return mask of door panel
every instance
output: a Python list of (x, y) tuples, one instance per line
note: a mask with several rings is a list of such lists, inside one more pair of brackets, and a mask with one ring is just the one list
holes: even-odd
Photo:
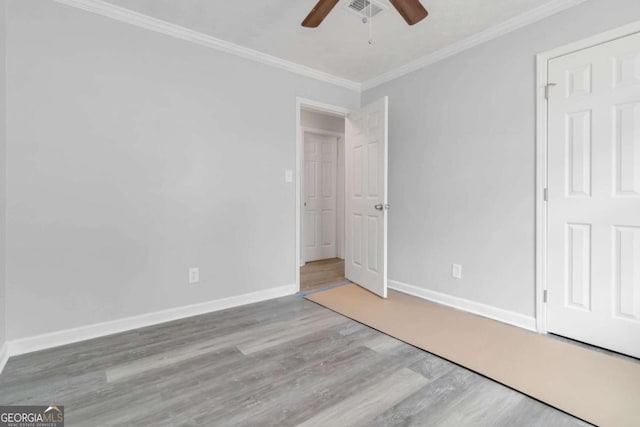
[(348, 279), (378, 295), (386, 298), (387, 292), (387, 211), (387, 128), (388, 102), (386, 97), (348, 116), (346, 122), (346, 219), (345, 273)]
[(616, 196), (629, 196), (636, 197), (640, 196), (640, 148), (639, 144), (640, 138), (640, 101), (615, 106), (615, 121), (614, 125), (615, 139), (615, 159), (614, 172), (615, 180)]
[(549, 81), (557, 85), (551, 89), (548, 106), (548, 328), (552, 332), (640, 358), (640, 34), (636, 34), (550, 60), (548, 65)]
[(336, 186), (337, 172), (337, 138), (304, 131), (304, 230), (304, 261), (313, 261), (337, 257), (336, 230), (337, 208)]
[(614, 258), (614, 315), (619, 318), (635, 322), (640, 322), (640, 273), (638, 270), (638, 261), (640, 258), (640, 227), (614, 227), (614, 249), (615, 253)]

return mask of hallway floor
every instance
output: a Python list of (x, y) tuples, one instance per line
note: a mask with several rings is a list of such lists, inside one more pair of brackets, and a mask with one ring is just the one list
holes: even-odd
[(330, 259), (311, 262), (307, 262), (300, 270), (301, 281), (300, 292), (306, 292), (331, 286), (342, 284), (349, 281), (345, 277), (345, 267), (344, 260), (338, 258)]

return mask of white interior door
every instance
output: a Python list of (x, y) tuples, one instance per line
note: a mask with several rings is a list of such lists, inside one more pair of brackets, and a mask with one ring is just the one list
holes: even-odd
[(548, 66), (549, 82), (555, 84), (550, 93), (548, 108), (548, 327), (551, 332), (634, 356), (640, 357), (640, 34), (636, 34), (550, 60)]
[(346, 235), (345, 268), (346, 278), (380, 296), (386, 299), (387, 293), (387, 176), (387, 145), (388, 101), (385, 97), (349, 115), (346, 121), (346, 201), (345, 205), (346, 219)]
[(305, 131), (304, 136), (304, 236), (304, 261), (313, 261), (337, 257), (336, 227), (337, 215), (337, 182), (337, 138)]

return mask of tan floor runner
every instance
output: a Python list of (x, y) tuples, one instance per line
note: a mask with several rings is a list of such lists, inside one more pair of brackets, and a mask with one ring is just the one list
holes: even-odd
[(339, 313), (417, 347), (456, 363), (584, 420), (600, 426), (640, 427), (640, 363), (591, 350), (542, 335), (390, 290), (388, 299), (384, 300), (355, 285), (347, 285), (310, 295), (306, 298)]

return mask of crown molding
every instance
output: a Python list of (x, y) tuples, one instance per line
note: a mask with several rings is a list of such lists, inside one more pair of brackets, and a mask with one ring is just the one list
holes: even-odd
[(366, 81), (362, 83), (362, 91), (370, 89), (443, 60), (451, 56), (529, 25), (548, 17), (587, 1), (588, 0), (555, 0), (517, 16), (453, 44), (385, 73)]
[(362, 84), (270, 55), (229, 42), (224, 40), (143, 14), (99, 0), (52, 0), (58, 3), (77, 8), (113, 19), (136, 26), (191, 42), (210, 48), (281, 69), (304, 76), (359, 92)]
[(251, 49), (193, 30), (174, 24), (100, 0), (53, 0), (53, 1), (100, 15), (123, 22), (201, 45), (210, 48), (281, 69), (358, 92), (370, 89), (428, 66), (481, 44), (507, 34), (582, 3), (588, 0), (555, 0), (489, 28), (460, 41), (361, 83), (343, 78)]

